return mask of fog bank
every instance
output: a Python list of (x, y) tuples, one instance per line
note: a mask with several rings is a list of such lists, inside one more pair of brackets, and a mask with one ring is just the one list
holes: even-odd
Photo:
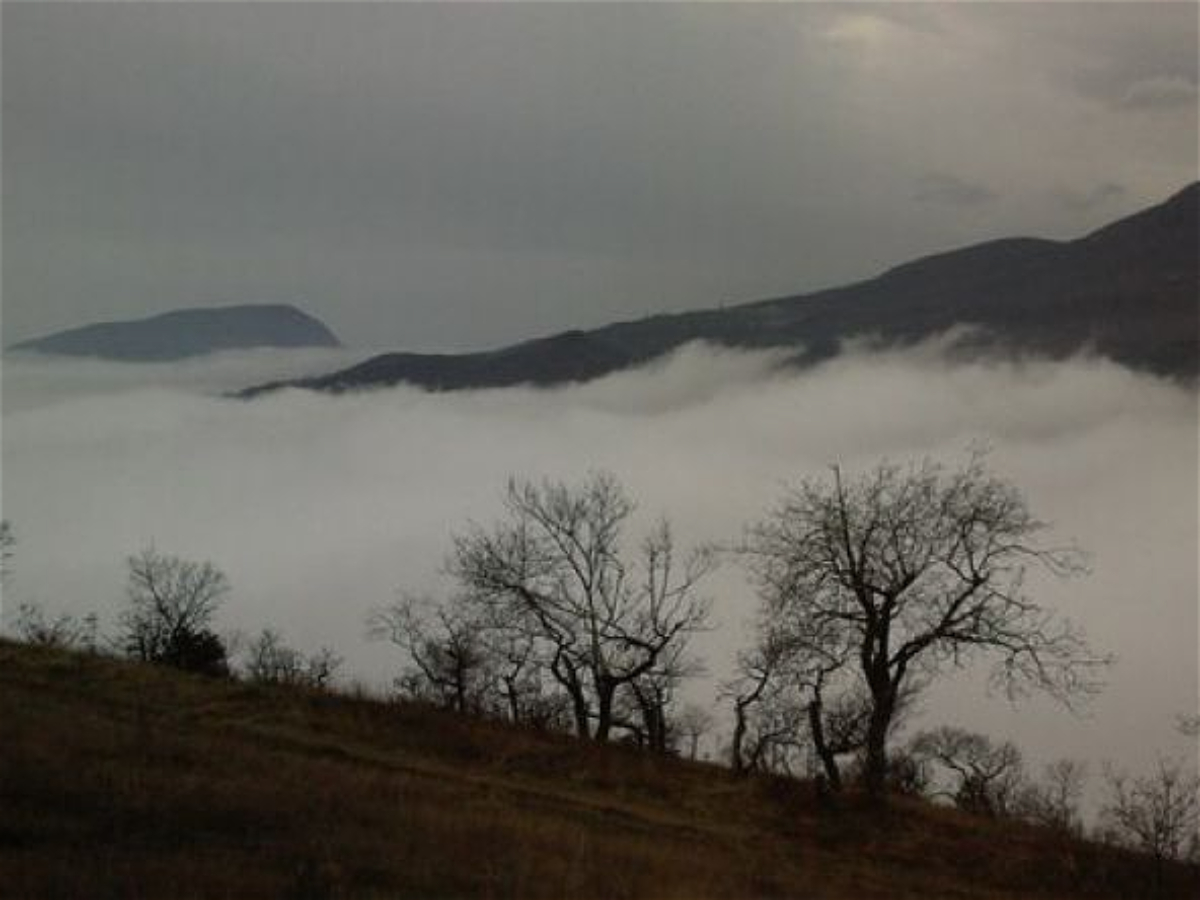
[[(1091, 553), (1091, 577), (1067, 582), (1030, 582), (1044, 603), (1084, 624), (1093, 644), (1120, 657), (1109, 686), (1082, 721), (1042, 700), (1011, 707), (967, 675), (943, 681), (924, 703), (922, 723), (951, 722), (1019, 741), (1034, 762), (1062, 754), (1145, 767), (1158, 752), (1180, 753), (1189, 745), (1172, 730), (1174, 714), (1197, 710), (1197, 406), (1195, 392), (1100, 361), (950, 364), (935, 345), (904, 352), (855, 352), (803, 373), (778, 370), (778, 357), (691, 346), (652, 366), (579, 386), (431, 394), (404, 388), (338, 397), (291, 390), (246, 402), (221, 398), (220, 390), (341, 361), (261, 351), (166, 367), (8, 358), (4, 362), (3, 513), (19, 536), (5, 614), (20, 600), (34, 600), (55, 611), (96, 612), (109, 624), (124, 597), (124, 558), (152, 541), (163, 551), (216, 562), (233, 582), (218, 630), (278, 627), (299, 647), (329, 643), (347, 658), (347, 673), (382, 684), (397, 671), (398, 654), (363, 640), (363, 616), (399, 589), (449, 590), (441, 568), (454, 529), (498, 515), (503, 482), (511, 474), (576, 480), (594, 467), (612, 470), (639, 502), (638, 527), (666, 513), (682, 542), (732, 540), (779, 495), (782, 485), (839, 463), (851, 471), (928, 452), (956, 463), (973, 441), (991, 444), (990, 466), (1020, 486), (1037, 515), (1054, 523), (1053, 538), (1076, 541)], [(700, 643), (714, 677), (727, 673), (754, 600), (740, 571), (729, 565), (710, 583), (720, 627)]]

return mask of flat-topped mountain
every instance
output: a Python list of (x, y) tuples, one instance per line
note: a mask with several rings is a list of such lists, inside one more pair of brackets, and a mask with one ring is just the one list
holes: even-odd
[(719, 309), (659, 315), (585, 331), (572, 331), (487, 352), (441, 355), (391, 352), (328, 375), (249, 388), (243, 397), (284, 386), (340, 391), (408, 383), (435, 391), (523, 384), (550, 385), (594, 378), (656, 358), (691, 340), (744, 348), (794, 348), (797, 366), (832, 357), (847, 338), (870, 337), (889, 345), (909, 344), (959, 326), (975, 326), (979, 332), (961, 352), (1009, 352), (1061, 358), (1087, 348), (1128, 366), (1190, 380), (1198, 374), (1198, 209), (1200, 185), (1193, 184), (1163, 203), (1072, 241), (1019, 238), (993, 241), (916, 260), (850, 286)]
[(8, 349), (61, 355), (94, 357), (125, 361), (168, 361), (225, 350), (267, 347), (286, 348), (339, 346), (339, 341), (329, 328), (317, 319), (288, 304), (263, 304), (181, 309), (143, 319), (92, 324), (11, 345)]

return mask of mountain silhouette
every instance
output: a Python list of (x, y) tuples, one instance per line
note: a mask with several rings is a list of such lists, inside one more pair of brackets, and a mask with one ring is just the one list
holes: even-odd
[(291, 305), (273, 304), (269, 305), (241, 305), (182, 309), (143, 319), (92, 324), (11, 345), (9, 350), (73, 356), (83, 356), (125, 361), (170, 361), (223, 350), (265, 347), (287, 348), (340, 346), (337, 338), (323, 323)]
[(893, 268), (877, 277), (844, 287), (718, 309), (659, 315), (585, 331), (570, 331), (487, 352), (455, 354), (388, 353), (326, 375), (247, 388), (241, 397), (289, 386), (329, 391), (345, 391), (406, 383), (432, 390), (556, 384), (584, 381), (649, 361), (693, 340), (741, 348), (794, 348), (792, 363), (805, 366), (835, 355), (849, 338), (867, 338), (889, 346), (902, 346), (966, 325), (972, 336), (956, 348), (960, 354), (1008, 353), (1062, 358), (1086, 349), (1131, 367), (1185, 380), (1195, 380), (1198, 367), (1198, 211), (1200, 184), (1193, 184), (1164, 202), (1071, 241), (1018, 238), (996, 240), (922, 258)]

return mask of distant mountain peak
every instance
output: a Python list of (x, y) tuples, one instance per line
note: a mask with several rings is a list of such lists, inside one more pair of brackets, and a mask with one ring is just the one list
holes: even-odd
[(341, 346), (339, 340), (324, 323), (290, 304), (244, 304), (177, 309), (134, 320), (94, 323), (11, 345), (8, 350), (71, 356), (82, 356), (124, 361), (167, 361), (197, 356), (224, 350), (266, 347), (285, 348)]

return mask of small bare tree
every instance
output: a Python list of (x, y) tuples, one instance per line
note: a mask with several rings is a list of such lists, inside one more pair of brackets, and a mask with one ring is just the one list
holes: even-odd
[(1046, 827), (1068, 834), (1078, 835), (1083, 832), (1078, 809), (1087, 777), (1087, 765), (1081, 761), (1070, 759), (1061, 759), (1046, 765), (1039, 780), (1026, 785), (1020, 794), (1018, 811), (1021, 816)]
[(482, 626), (466, 599), (460, 597), (441, 604), (429, 597), (405, 596), (392, 605), (375, 611), (368, 617), (368, 637), (388, 640), (405, 650), (413, 666), (405, 682), (415, 687), (417, 698), (427, 699), (460, 713), (483, 713), (491, 675)]
[(781, 619), (820, 636), (825, 646), (851, 648), (850, 662), (858, 671), (871, 699), (864, 754), (864, 777), (869, 794), (882, 798), (886, 787), (888, 735), (907, 684), (914, 678), (928, 678), (988, 653), (998, 661), (992, 675), (1013, 696), (1035, 687), (1070, 705), (1098, 689), (1097, 672), (1108, 660), (1091, 652), (1078, 629), (1039, 606), (1023, 589), (1027, 568), (1037, 565), (1060, 577), (1084, 571), (1079, 551), (1039, 544), (1045, 525), (1033, 517), (1016, 487), (988, 474), (978, 453), (962, 468), (952, 472), (929, 460), (905, 468), (886, 462), (860, 478), (847, 480), (837, 467), (830, 481), (811, 479), (800, 484), (748, 534), (743, 553), (768, 607)]
[(1121, 842), (1151, 855), (1156, 860), (1160, 880), (1164, 861), (1182, 859), (1185, 853), (1196, 842), (1200, 824), (1200, 780), (1194, 770), (1190, 772), (1180, 763), (1160, 759), (1152, 775), (1133, 778), (1126, 773), (1109, 769), (1105, 774), (1109, 797), (1101, 812), (1101, 820)]
[(99, 621), (94, 612), (79, 618), (66, 612), (49, 618), (40, 606), (31, 602), (23, 602), (18, 607), (15, 628), (18, 637), (25, 642), (37, 646), (76, 648), (92, 651), (96, 650), (99, 637)]
[(15, 540), (15, 536), (9, 520), (0, 520), (0, 632), (3, 628), (4, 618), (4, 594), (11, 570), (11, 562)]
[(1022, 759), (1019, 749), (1009, 741), (996, 743), (984, 735), (953, 727), (945, 726), (920, 734), (912, 742), (910, 750), (915, 757), (932, 760), (953, 774), (956, 782), (948, 793), (958, 807), (968, 811), (990, 816), (1008, 815), (1014, 808), (1022, 783)]
[(697, 759), (700, 742), (712, 728), (714, 723), (714, 718), (710, 710), (697, 704), (689, 703), (684, 708), (678, 719), (677, 726), (679, 732), (686, 744), (686, 753), (688, 758), (693, 760)]
[(307, 655), (287, 645), (280, 633), (272, 628), (264, 628), (256, 638), (251, 641), (246, 651), (245, 674), (249, 680), (260, 683), (293, 685), (317, 688), (327, 687), (334, 677), (342, 662), (341, 657), (328, 647), (322, 647), (312, 655)]
[(15, 543), (15, 536), (10, 521), (5, 519), (0, 521), (0, 579), (4, 578), (8, 573)]
[(127, 653), (141, 660), (215, 674), (227, 672), (226, 654), (223, 643), (209, 628), (222, 599), (230, 591), (226, 575), (209, 562), (197, 563), (159, 552), (152, 546), (128, 558), (128, 606), (118, 619), (121, 630), (120, 641)]
[(635, 507), (611, 474), (593, 474), (582, 485), (509, 481), (505, 499), (507, 516), (489, 530), (476, 526), (457, 536), (449, 568), (468, 593), (546, 646), (547, 668), (569, 698), (578, 735), (606, 742), (612, 729), (618, 692), (652, 671), (693, 633), (707, 626), (708, 602), (695, 594), (699, 581), (713, 569), (714, 555), (703, 550), (679, 561), (669, 527), (663, 522), (642, 543), (640, 557), (630, 560), (622, 544), (622, 532)]

